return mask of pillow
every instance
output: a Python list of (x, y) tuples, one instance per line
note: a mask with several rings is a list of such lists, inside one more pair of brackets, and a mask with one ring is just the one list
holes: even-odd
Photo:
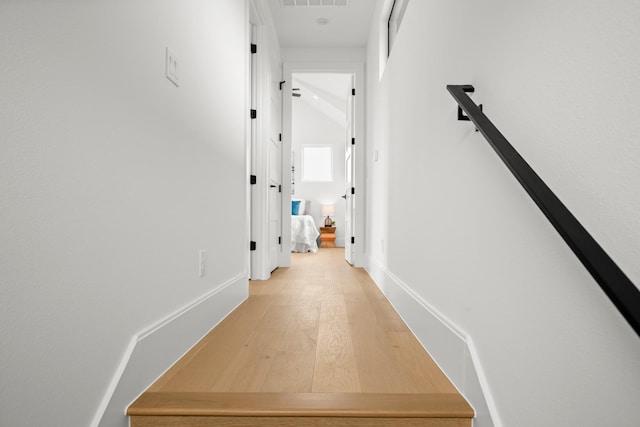
[(307, 214), (308, 204), (306, 200), (302, 199), (292, 199), (292, 203), (294, 201), (299, 202), (299, 209), (297, 214), (295, 215), (305, 215)]
[(291, 214), (294, 215), (300, 215), (300, 206), (301, 202), (299, 201), (293, 201), (292, 199), (292, 210)]

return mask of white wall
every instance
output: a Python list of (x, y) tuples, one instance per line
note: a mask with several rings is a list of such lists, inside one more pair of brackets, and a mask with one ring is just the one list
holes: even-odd
[(636, 284), (640, 284), (640, 194), (639, 187), (640, 87), (640, 8), (635, 1), (608, 2), (548, 1), (525, 2), (456, 0), (445, 2), (410, 2), (384, 74), (379, 81), (380, 16), (377, 12), (367, 50), (368, 238), (371, 264), (390, 273), (472, 338), (490, 395), (495, 403), (497, 425), (514, 426), (638, 426), (636, 405), (640, 398), (640, 340), (472, 125), (456, 121), (456, 104), (444, 87), (448, 84), (473, 84), (477, 91), (472, 97), (484, 106), (484, 111)]
[[(295, 167), (295, 193), (291, 198), (300, 198), (311, 201), (307, 214), (314, 216), (317, 226), (324, 226), (324, 217), (322, 213), (322, 204), (334, 204), (335, 213), (331, 216), (336, 222), (336, 244), (344, 247), (345, 231), (345, 202), (340, 196), (345, 193), (345, 162), (344, 158), (346, 135), (346, 110), (344, 110), (344, 122), (340, 123), (328, 116), (324, 107), (314, 107), (313, 102), (324, 103), (322, 99), (314, 100), (304, 86), (293, 84), (301, 87), (302, 98), (293, 98), (292, 117), (292, 148)], [(333, 151), (333, 180), (329, 182), (311, 182), (302, 180), (303, 165), (302, 156), (303, 146), (331, 146)], [(332, 88), (318, 88), (328, 91)], [(344, 75), (342, 80), (346, 80), (348, 76)], [(340, 86), (346, 88), (346, 83)], [(344, 103), (346, 107), (346, 93)]]
[[(247, 295), (246, 281), (232, 279), (247, 276), (247, 175), (245, 145), (246, 105), (247, 11), (245, 2), (234, 0), (215, 1), (64, 1), (48, 2), (27, 0), (0, 2), (0, 57), (0, 256), (0, 342), (0, 425), (29, 426), (56, 424), (87, 426), (94, 422), (132, 337), (227, 283), (234, 283), (227, 299), (210, 315), (214, 319), (225, 314)], [(179, 57), (180, 88), (176, 87), (164, 77), (166, 45)], [(204, 278), (198, 278), (198, 250), (208, 250), (208, 272)], [(204, 318), (206, 330), (216, 321)]]

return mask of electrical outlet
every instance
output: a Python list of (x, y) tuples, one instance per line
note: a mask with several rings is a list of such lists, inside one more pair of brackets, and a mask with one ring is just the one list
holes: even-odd
[(176, 56), (168, 46), (166, 49), (166, 77), (177, 87), (179, 87), (179, 73), (178, 75), (179, 67), (178, 60)]
[(207, 250), (200, 250), (199, 253), (199, 277), (204, 277), (206, 274), (207, 254)]

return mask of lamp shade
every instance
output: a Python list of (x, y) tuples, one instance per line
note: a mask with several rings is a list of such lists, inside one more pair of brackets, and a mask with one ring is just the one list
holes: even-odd
[(324, 204), (322, 210), (322, 215), (325, 216), (332, 216), (334, 213), (334, 205), (332, 204)]

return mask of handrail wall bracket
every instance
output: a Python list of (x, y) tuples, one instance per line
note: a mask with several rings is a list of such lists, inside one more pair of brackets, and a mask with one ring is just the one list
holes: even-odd
[(476, 105), (467, 94), (475, 91), (472, 85), (448, 85), (447, 89), (458, 104), (458, 109), (464, 111), (467, 119), (458, 119), (472, 121), (505, 164), (589, 272), (635, 331), (640, 337), (640, 291), (610, 257), (515, 149), (486, 116), (483, 112), (481, 106)]
[[(459, 121), (470, 121), (471, 119), (466, 115), (464, 113), (459, 104), (458, 107), (458, 113), (457, 117)], [(465, 93), (473, 93), (475, 90), (473, 86), (471, 85), (462, 85), (461, 88)], [(484, 105), (480, 104), (478, 106), (481, 112), (482, 110), (483, 112), (483, 106)], [(475, 131), (478, 132), (478, 130), (476, 127)]]

